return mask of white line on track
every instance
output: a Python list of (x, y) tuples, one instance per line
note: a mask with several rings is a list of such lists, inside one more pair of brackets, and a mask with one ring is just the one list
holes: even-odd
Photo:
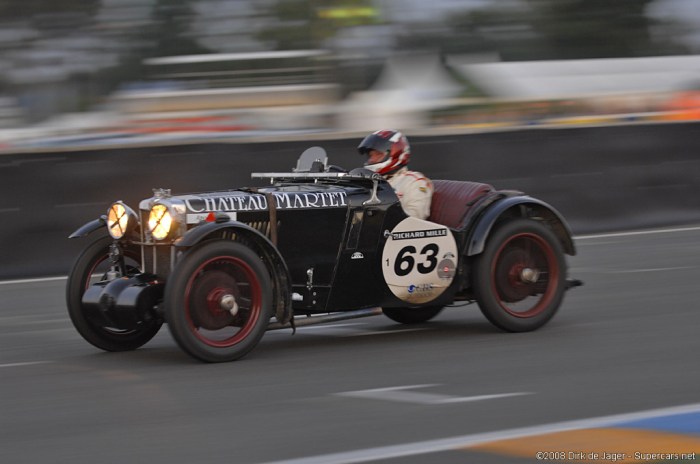
[(662, 272), (676, 270), (680, 270), (695, 269), (691, 266), (682, 266), (680, 267), (653, 268), (644, 269), (628, 270), (608, 271), (605, 273), (620, 274), (642, 273), (651, 272)]
[(42, 364), (51, 363), (51, 361), (36, 361), (34, 362), (24, 362), (14, 363), (0, 364), (0, 368), (13, 367), (17, 367), (35, 365)]
[(49, 282), (54, 281), (67, 280), (67, 276), (61, 276), (57, 277), (35, 278), (30, 279), (8, 280), (4, 281), (0, 281), (0, 285), (24, 284), (27, 283), (38, 283)]
[(598, 234), (575, 236), (575, 240), (582, 240), (604, 238), (633, 236), (657, 234), (672, 233), (692, 231), (700, 231), (700, 226), (693, 227), (674, 228), (666, 229), (658, 229), (638, 231), (634, 231), (614, 233)]
[(503, 440), (520, 438), (551, 433), (604, 427), (639, 420), (685, 413), (700, 412), (700, 403), (688, 405), (650, 410), (646, 411), (555, 423), (536, 426), (467, 435), (427, 441), (363, 449), (337, 453), (270, 462), (265, 464), (349, 464), (369, 462), (446, 451)]
[(449, 404), (490, 400), (514, 396), (528, 395), (533, 393), (524, 392), (481, 395), (465, 397), (460, 397), (438, 394), (415, 392), (409, 390), (439, 386), (438, 384), (427, 384), (425, 385), (417, 385), (390, 387), (364, 390), (352, 391), (337, 393), (334, 395), (338, 396), (409, 403), (432, 405)]

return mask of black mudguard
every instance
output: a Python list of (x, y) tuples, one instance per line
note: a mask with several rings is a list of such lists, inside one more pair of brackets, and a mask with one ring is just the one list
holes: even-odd
[(552, 229), (560, 240), (565, 252), (570, 255), (575, 255), (576, 251), (570, 228), (561, 214), (553, 207), (544, 201), (528, 196), (523, 195), (507, 197), (490, 205), (477, 222), (469, 237), (466, 256), (471, 256), (479, 254), (484, 250), (485, 244), (493, 227), (502, 215), (513, 209), (519, 209), (517, 217), (529, 217), (525, 210), (535, 211), (537, 217), (542, 217)]
[(106, 216), (103, 215), (99, 218), (89, 222), (85, 224), (72, 233), (68, 238), (80, 238), (85, 237), (97, 230), (103, 227), (106, 227)]

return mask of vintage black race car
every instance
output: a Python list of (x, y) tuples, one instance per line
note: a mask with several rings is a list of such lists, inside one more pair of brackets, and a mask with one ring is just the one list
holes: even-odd
[(106, 215), (82, 226), (70, 237), (82, 237), (102, 229), (100, 237), (86, 247), (73, 266), (67, 285), (67, 309), (78, 332), (90, 343), (106, 351), (134, 350), (148, 342), (166, 321), (174, 339), (184, 351), (204, 362), (234, 361), (252, 351), (267, 330), (384, 313), (394, 321), (407, 324), (427, 322), (449, 304), (475, 302), (491, 323), (508, 332), (534, 331), (552, 318), (560, 306), (566, 289), (581, 282), (568, 279), (565, 254), (576, 254), (570, 230), (561, 215), (547, 203), (515, 191), (498, 191), (488, 184), (434, 179), (435, 190), (429, 221), (407, 217), (390, 185), (379, 175), (362, 168), (347, 172), (328, 164), (325, 150), (316, 146), (303, 153), (292, 173), (254, 173), (252, 178), (270, 178), (270, 186), (174, 196), (167, 190), (157, 190), (134, 211), (122, 202), (111, 204)]

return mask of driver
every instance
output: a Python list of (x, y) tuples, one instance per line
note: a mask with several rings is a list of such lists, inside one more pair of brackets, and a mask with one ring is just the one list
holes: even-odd
[(403, 210), (410, 216), (425, 220), (429, 216), (433, 187), (432, 182), (420, 172), (412, 171), (407, 168), (410, 158), (410, 147), (406, 137), (400, 132), (393, 130), (379, 130), (366, 137), (357, 148), (360, 154), (368, 157), (364, 167), (383, 176), (393, 188), (401, 203)]

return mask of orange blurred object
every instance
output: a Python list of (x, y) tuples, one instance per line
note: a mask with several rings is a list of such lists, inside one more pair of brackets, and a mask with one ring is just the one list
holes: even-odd
[(678, 93), (670, 100), (665, 109), (668, 113), (666, 119), (673, 120), (700, 120), (700, 90), (692, 90)]

